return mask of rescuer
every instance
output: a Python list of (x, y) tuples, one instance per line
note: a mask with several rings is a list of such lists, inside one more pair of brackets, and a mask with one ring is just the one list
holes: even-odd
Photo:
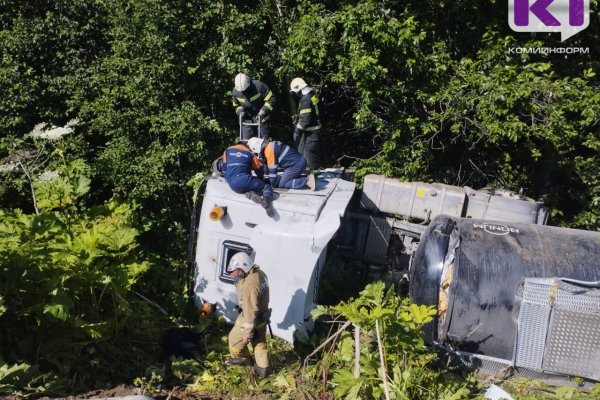
[[(303, 174), (307, 164), (306, 158), (301, 154), (289, 146), (282, 142), (262, 139), (254, 137), (248, 141), (248, 145), (252, 152), (256, 154), (261, 159), (265, 160), (268, 167), (269, 178), (270, 184), (274, 187), (278, 187), (292, 189), (302, 188), (308, 186), (311, 190), (315, 190), (316, 184), (315, 175), (312, 173), (307, 176)], [(282, 167), (283, 171), (281, 176), (276, 175), (278, 167)]]
[(266, 335), (267, 326), (270, 322), (269, 295), (269, 288), (267, 276), (253, 261), (251, 257), (245, 252), (238, 252), (232, 256), (228, 268), (230, 275), (234, 280), (238, 299), (238, 308), (239, 314), (228, 337), (230, 356), (225, 363), (229, 365), (251, 365), (251, 356), (248, 345), (253, 344), (255, 363), (253, 369), (258, 376), (265, 377), (269, 374), (269, 362)]
[(252, 79), (247, 75), (243, 73), (238, 73), (234, 80), (234, 86), (232, 98), (233, 106), (238, 117), (241, 130), (242, 139), (246, 140), (257, 135), (260, 123), (261, 137), (269, 138), (270, 129), (268, 121), (276, 101), (271, 90), (261, 81)]
[[(227, 148), (222, 156), (221, 171), (224, 175), (227, 182), (232, 190), (237, 193), (244, 193), (246, 197), (265, 208), (268, 216), (273, 218), (275, 211), (272, 205), (273, 197), (272, 187), (262, 179), (264, 175), (263, 165), (244, 142), (242, 141)], [(257, 176), (251, 175), (253, 170)]]
[(293, 137), (296, 147), (301, 154), (306, 158), (309, 169), (314, 170), (320, 168), (320, 152), (319, 135), (321, 128), (318, 105), (319, 100), (313, 89), (301, 78), (297, 77), (292, 80), (290, 86), (291, 92), (300, 97), (297, 115), (298, 120), (293, 133)]

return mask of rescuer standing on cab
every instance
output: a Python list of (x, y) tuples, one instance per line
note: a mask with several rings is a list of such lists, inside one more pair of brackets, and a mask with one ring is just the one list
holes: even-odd
[(241, 124), (241, 129), (242, 139), (247, 140), (252, 137), (257, 136), (259, 126), (250, 124), (260, 124), (261, 137), (270, 138), (270, 127), (268, 121), (276, 101), (271, 90), (261, 81), (252, 79), (247, 75), (243, 73), (238, 73), (234, 80), (234, 86), (232, 98), (233, 106)]
[(290, 90), (298, 96), (300, 96), (298, 111), (297, 116), (298, 120), (293, 133), (293, 137), (296, 147), (300, 153), (307, 159), (308, 167), (312, 170), (320, 168), (320, 152), (319, 135), (321, 128), (318, 105), (319, 100), (313, 89), (301, 78), (295, 78), (291, 81)]

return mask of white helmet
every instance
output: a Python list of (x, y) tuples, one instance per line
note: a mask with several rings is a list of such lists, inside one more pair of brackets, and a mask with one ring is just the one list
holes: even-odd
[(251, 82), (249, 76), (243, 73), (238, 73), (236, 76), (234, 81), (235, 85), (235, 89), (241, 92), (245, 90), (249, 87)]
[(245, 274), (252, 268), (253, 262), (251, 258), (247, 253), (242, 251), (234, 254), (230, 260), (228, 269), (233, 272), (234, 270), (239, 269), (243, 270)]
[(251, 151), (256, 154), (260, 154), (264, 140), (264, 139), (256, 137), (253, 137), (248, 140), (247, 144)]
[(306, 82), (301, 78), (297, 77), (292, 80), (290, 86), (290, 90), (296, 93), (308, 86), (307, 85)]

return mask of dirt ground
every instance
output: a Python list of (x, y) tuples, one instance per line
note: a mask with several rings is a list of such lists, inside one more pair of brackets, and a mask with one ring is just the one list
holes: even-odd
[[(98, 390), (92, 391), (75, 396), (61, 397), (48, 397), (46, 396), (37, 398), (37, 400), (75, 400), (94, 399), (98, 400), (119, 397), (143, 395), (156, 400), (227, 400), (235, 398), (237, 400), (257, 400), (270, 399), (270, 397), (258, 396), (255, 394), (229, 396), (227, 393), (197, 393), (189, 391), (182, 387), (177, 387), (167, 390), (163, 390), (150, 394), (141, 394), (140, 389), (132, 386), (122, 385), (114, 388)], [(23, 400), (23, 398), (12, 396), (0, 396), (1, 400)]]
[[(62, 400), (105, 399), (119, 397), (142, 395), (139, 389), (131, 386), (122, 385), (117, 387), (109, 389), (96, 390), (74, 396), (62, 397), (51, 397), (45, 396), (37, 398), (37, 400)], [(176, 387), (170, 390), (163, 390), (159, 392), (151, 394), (143, 394), (143, 395), (156, 400), (206, 400), (229, 399), (231, 398), (225, 394), (210, 394), (206, 395), (187, 391), (183, 388)], [(11, 396), (0, 396), (1, 400), (23, 400), (23, 397)], [(256, 399), (256, 397), (241, 397), (237, 396), (236, 398), (243, 399)]]

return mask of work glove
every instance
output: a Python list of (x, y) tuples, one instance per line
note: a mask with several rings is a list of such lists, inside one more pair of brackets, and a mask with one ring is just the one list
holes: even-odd
[(263, 119), (265, 116), (265, 112), (262, 110), (259, 111), (259, 112), (253, 119), (254, 122), (258, 122), (260, 120), (258, 119)]
[(300, 131), (296, 128), (293, 132), (292, 136), (293, 138), (293, 142), (295, 143), (296, 147), (298, 146), (300, 138)]

